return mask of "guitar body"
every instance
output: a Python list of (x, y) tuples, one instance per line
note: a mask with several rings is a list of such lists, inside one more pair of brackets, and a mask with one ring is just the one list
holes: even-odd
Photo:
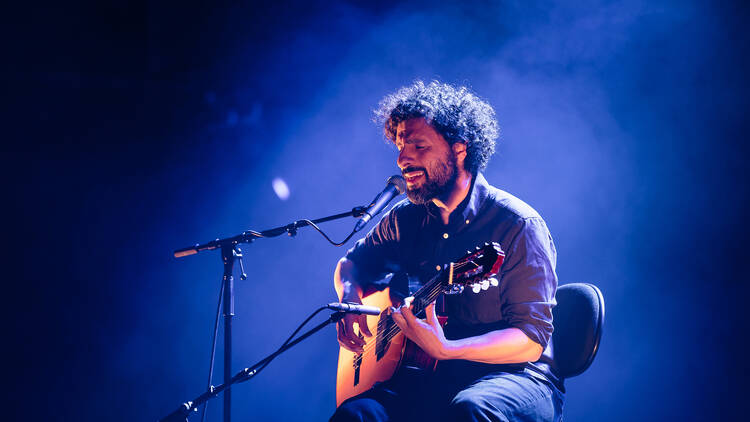
[(372, 337), (363, 337), (366, 343), (364, 347), (365, 351), (361, 354), (357, 354), (340, 346), (337, 374), (336, 401), (338, 406), (344, 401), (369, 389), (374, 386), (376, 382), (381, 382), (390, 379), (398, 368), (404, 354), (404, 347), (407, 340), (401, 331), (391, 339), (390, 344), (379, 359), (377, 355), (378, 350), (376, 346), (379, 321), (383, 319), (389, 319), (387, 312), (390, 306), (394, 306), (390, 298), (390, 289), (386, 288), (382, 291), (375, 292), (361, 299), (364, 305), (375, 306), (384, 310), (379, 317), (368, 316), (367, 321)]
[[(359, 336), (365, 340), (364, 352), (359, 355), (340, 346), (337, 374), (336, 399), (337, 407), (346, 400), (367, 391), (377, 383), (389, 380), (400, 367), (412, 367), (431, 371), (435, 369), (437, 362), (414, 343), (407, 339), (393, 321), (388, 308), (402, 305), (391, 300), (390, 289), (386, 289), (369, 294), (362, 299), (364, 305), (375, 306), (383, 311), (378, 317), (367, 316), (368, 329), (374, 335), (370, 337)], [(497, 274), (505, 256), (497, 243), (488, 244), (474, 252), (470, 252), (456, 264), (451, 264), (441, 271), (412, 296), (412, 311), (417, 315), (440, 294), (460, 293), (465, 285), (473, 283), (477, 286), (484, 279), (486, 289), (490, 282), (486, 279)], [(445, 324), (445, 318), (439, 317), (440, 323)]]
[[(382, 337), (378, 337), (378, 333), (381, 318), (388, 318), (387, 309), (391, 306), (397, 307), (402, 304), (394, 302), (390, 299), (389, 287), (381, 291), (373, 293), (363, 299), (363, 305), (375, 306), (386, 310), (377, 318), (368, 316), (368, 326), (373, 337), (363, 337), (366, 343), (364, 354), (356, 354), (340, 346), (337, 379), (336, 397), (338, 406), (344, 401), (369, 389), (377, 383), (390, 379), (398, 369), (404, 366), (432, 371), (436, 368), (437, 360), (431, 357), (413, 342), (409, 340), (400, 332), (394, 335), (382, 357), (378, 359), (378, 348), (376, 344), (378, 340), (383, 341)], [(438, 317), (442, 326), (448, 320), (444, 317)]]

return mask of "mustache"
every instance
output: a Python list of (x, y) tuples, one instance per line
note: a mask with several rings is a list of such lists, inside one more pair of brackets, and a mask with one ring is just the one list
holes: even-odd
[(415, 171), (423, 171), (427, 176), (427, 173), (426, 168), (423, 167), (419, 167), (411, 166), (402, 170), (402, 174), (404, 175), (407, 173)]

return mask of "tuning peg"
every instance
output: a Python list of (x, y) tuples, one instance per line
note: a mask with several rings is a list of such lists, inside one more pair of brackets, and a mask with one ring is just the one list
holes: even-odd
[(476, 250), (480, 250), (481, 248), (478, 246), (475, 247)]
[(444, 290), (444, 294), (449, 295), (453, 295), (462, 293), (464, 289), (464, 286), (459, 284), (452, 284), (454, 285), (446, 286), (448, 287)]
[(499, 281), (494, 277), (490, 277), (489, 280), (490, 285), (495, 287), (499, 285)]
[(480, 292), (482, 288), (481, 284), (477, 284), (479, 283), (475, 284), (472, 284), (472, 289), (473, 293), (478, 293)]
[(481, 283), (481, 288), (482, 290), (486, 290), (489, 288), (490, 284), (489, 280), (487, 279), (483, 279)]

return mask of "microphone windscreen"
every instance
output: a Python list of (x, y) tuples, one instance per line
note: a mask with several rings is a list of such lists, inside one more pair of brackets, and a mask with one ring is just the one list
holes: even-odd
[(387, 184), (391, 184), (395, 186), (400, 194), (404, 194), (406, 187), (405, 181), (403, 177), (399, 175), (393, 175), (387, 180)]

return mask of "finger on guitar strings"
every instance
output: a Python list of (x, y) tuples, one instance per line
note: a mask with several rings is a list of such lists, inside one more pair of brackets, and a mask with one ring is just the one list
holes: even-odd
[(406, 333), (408, 331), (408, 327), (406, 322), (403, 316), (400, 311), (400, 308), (390, 307), (390, 315), (395, 324), (400, 328), (402, 332)]
[(339, 321), (337, 328), (339, 344), (346, 349), (356, 353), (362, 353), (365, 341), (354, 333), (353, 325), (350, 320), (348, 324), (344, 321)]
[(339, 338), (339, 342), (340, 346), (354, 353), (355, 353), (359, 354), (364, 352), (364, 348), (355, 344), (347, 339)]
[(372, 337), (372, 334), (367, 323), (367, 315), (359, 315), (358, 322), (358, 326), (360, 331), (364, 336), (368, 337)]
[(401, 314), (406, 322), (408, 326), (412, 327), (413, 326), (419, 324), (420, 320), (413, 314), (412, 310), (411, 305), (407, 306), (405, 305), (400, 308)]
[(356, 354), (360, 354), (364, 353), (364, 348), (360, 347), (358, 347), (352, 343), (348, 342), (345, 341), (340, 339), (339, 341), (339, 345), (345, 349), (350, 351), (351, 352)]
[[(361, 330), (361, 326), (358, 321), (359, 321), (358, 316), (353, 315), (349, 318), (345, 318), (344, 321), (346, 321), (346, 330), (347, 338), (351, 339), (356, 345), (360, 346), (364, 346), (365, 342), (363, 338), (358, 334)], [(357, 330), (354, 329), (354, 323), (356, 322), (359, 329)]]

